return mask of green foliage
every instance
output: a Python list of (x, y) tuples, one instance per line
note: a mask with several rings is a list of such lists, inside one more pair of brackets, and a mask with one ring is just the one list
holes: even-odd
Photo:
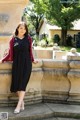
[(66, 42), (66, 38), (67, 32), (71, 27), (73, 27), (72, 21), (73, 22), (75, 20), (76, 20), (80, 19), (80, 0), (29, 0), (33, 3), (33, 7), (32, 8), (28, 8), (28, 6), (26, 10), (28, 12), (25, 12), (29, 14), (27, 15), (29, 15), (33, 25), (35, 27), (36, 33), (37, 34), (39, 34), (40, 24), (44, 17), (46, 17), (48, 21), (49, 22), (58, 26), (62, 28), (61, 35), (62, 38), (61, 38), (63, 42), (62, 41), (63, 45), (65, 40)]
[(72, 21), (73, 22), (75, 20), (76, 20), (80, 19), (80, 0), (47, 0), (48, 2), (48, 9), (46, 15), (46, 16), (48, 20), (49, 21), (54, 24), (55, 24), (60, 27), (62, 28), (61, 34), (62, 40), (62, 44), (64, 44), (65, 46), (66, 42), (65, 43), (66, 39), (67, 31), (72, 27), (73, 27)]
[(43, 38), (42, 40), (38, 42), (38, 45), (42, 47), (46, 47), (46, 42)]
[(30, 0), (34, 5), (34, 11), (39, 15), (45, 14), (44, 13), (47, 9), (47, 5), (45, 4), (44, 3), (45, 0), (44, 1), (42, 0)]
[[(47, 9), (46, 9), (46, 5), (45, 4), (44, 5), (42, 5), (43, 4), (43, 0), (31, 0), (32, 4), (31, 5), (26, 7), (25, 11), (24, 11), (24, 15), (26, 15), (28, 20), (29, 20), (30, 24), (32, 24), (34, 27), (35, 28), (36, 34), (39, 35), (39, 27), (40, 27), (40, 24), (42, 21), (44, 17), (44, 13)], [(45, 8), (45, 9), (44, 8)], [(46, 9), (46, 10), (45, 10)]]
[[(70, 47), (60, 46), (61, 50), (64, 51), (70, 51), (72, 47)], [(78, 53), (79, 51), (80, 53), (80, 48), (76, 48)]]
[(40, 40), (42, 41), (38, 41), (38, 45), (42, 47), (52, 47), (53, 45), (53, 41), (51, 40), (52, 39), (48, 40), (48, 44), (46, 44), (46, 40), (44, 39)]
[(80, 3), (78, 3), (78, 1), (78, 0), (77, 1), (77, 2), (74, 2), (73, 0), (72, 1), (71, 3), (71, 0), (63, 0), (66, 1), (65, 4), (63, 4), (64, 2), (60, 0), (50, 0), (47, 2), (49, 2), (48, 6), (49, 8), (48, 9), (49, 15), (46, 15), (48, 19), (49, 20), (53, 23), (54, 23), (64, 29), (69, 29), (73, 26), (72, 23), (73, 21), (79, 19), (80, 17), (80, 11), (79, 13), (80, 9)]

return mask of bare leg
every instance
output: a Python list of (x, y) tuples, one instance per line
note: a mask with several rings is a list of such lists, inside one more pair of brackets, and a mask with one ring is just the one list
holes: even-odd
[[(24, 110), (24, 97), (23, 100), (21, 104), (21, 110)], [(18, 96), (20, 99), (20, 91), (17, 91)]]
[(25, 91), (18, 91), (17, 93), (19, 98), (18, 105), (17, 103), (16, 110), (18, 110), (20, 111), (21, 106), (25, 95)]

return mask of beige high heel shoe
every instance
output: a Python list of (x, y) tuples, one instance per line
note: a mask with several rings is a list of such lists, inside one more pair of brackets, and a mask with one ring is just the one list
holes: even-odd
[(16, 114), (20, 113), (20, 109), (18, 110), (19, 109), (15, 109), (14, 112)]
[(16, 114), (20, 113), (21, 107), (21, 102), (19, 106), (19, 102), (15, 110), (14, 111), (15, 115)]

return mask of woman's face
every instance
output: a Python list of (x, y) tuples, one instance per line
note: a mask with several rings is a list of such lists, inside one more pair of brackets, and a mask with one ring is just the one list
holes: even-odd
[(26, 32), (25, 26), (24, 25), (20, 25), (18, 29), (18, 35), (24, 35)]

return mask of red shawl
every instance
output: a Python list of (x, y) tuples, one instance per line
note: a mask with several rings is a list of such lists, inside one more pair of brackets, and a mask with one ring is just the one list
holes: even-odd
[[(13, 61), (13, 49), (14, 43), (14, 39), (13, 37), (10, 41), (9, 46), (10, 46), (8, 54), (2, 59), (2, 62), (7, 61)], [(33, 63), (34, 59), (32, 52), (32, 40), (30, 36), (28, 36), (28, 40), (30, 41), (30, 56)]]

